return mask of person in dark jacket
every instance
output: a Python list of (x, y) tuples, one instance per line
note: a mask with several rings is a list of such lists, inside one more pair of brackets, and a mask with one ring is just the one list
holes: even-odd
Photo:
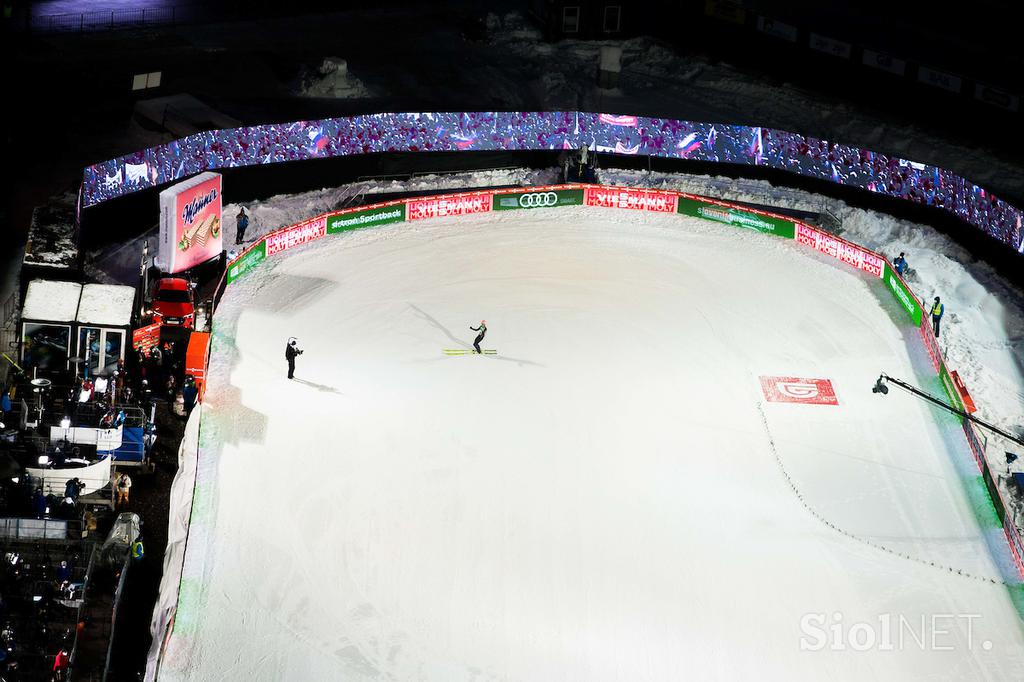
[(186, 414), (190, 414), (195, 405), (198, 395), (198, 388), (192, 375), (187, 375), (182, 389), (182, 393)]
[(934, 333), (936, 338), (939, 338), (940, 328), (940, 322), (944, 312), (944, 306), (940, 301), (940, 297), (936, 296), (933, 305), (931, 309), (931, 313)]
[(295, 363), (295, 358), (303, 353), (303, 351), (297, 347), (297, 338), (291, 337), (286, 346), (286, 359), (288, 363), (288, 379), (294, 379)]
[(898, 275), (903, 276), (908, 266), (905, 256), (905, 252), (900, 252), (899, 256), (893, 261), (893, 265), (896, 270)]
[(244, 206), (242, 207), (236, 217), (236, 244), (240, 244), (244, 242), (244, 235), (249, 223), (249, 219), (245, 212)]
[(485, 320), (481, 320), (479, 327), (470, 327), (471, 330), (479, 332), (473, 343), (476, 353), (481, 354), (482, 352), (479, 344), (485, 337), (487, 329)]

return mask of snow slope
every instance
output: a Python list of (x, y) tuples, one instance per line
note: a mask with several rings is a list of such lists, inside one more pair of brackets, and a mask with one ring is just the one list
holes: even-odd
[[(666, 679), (1003, 680), (1024, 677), (1024, 632), (991, 549), (992, 528), (980, 525), (959, 473), (971, 455), (931, 408), (906, 396), (875, 397), (868, 389), (881, 366), (898, 376), (925, 376), (928, 360), (910, 351), (900, 312), (874, 281), (782, 240), (682, 217), (566, 208), (395, 226), (330, 238), (267, 262), (228, 289), (218, 313), (204, 419), (200, 477), (217, 481), (200, 503), (206, 531), (188, 545), (187, 573), (202, 575), (202, 587), (181, 609), (160, 679), (662, 680)], [(844, 627), (903, 617), (929, 644), (815, 651), (806, 618), (834, 624)], [(840, 399), (838, 407), (764, 403), (758, 382), (761, 375), (831, 378)], [(467, 348), (480, 317), (486, 317), (495, 357), (442, 356), (442, 348)], [(294, 382), (286, 380), (282, 343), (291, 334), (305, 347)]]

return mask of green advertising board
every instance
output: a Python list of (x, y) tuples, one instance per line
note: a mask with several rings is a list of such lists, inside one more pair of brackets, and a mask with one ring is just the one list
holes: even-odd
[(582, 205), (584, 201), (584, 189), (572, 189), (570, 190), (552, 190), (516, 193), (495, 193), (493, 199), (493, 210), (510, 210)]
[(915, 326), (921, 326), (922, 322), (923, 311), (920, 304), (906, 286), (899, 278), (891, 267), (887, 261), (884, 266), (883, 277), (886, 286), (908, 314), (913, 322)]
[(241, 257), (228, 265), (227, 276), (227, 283), (230, 284), (265, 260), (267, 256), (266, 251), (266, 244), (265, 240), (261, 240)]
[(679, 197), (678, 212), (685, 215), (702, 218), (791, 239), (795, 237), (795, 227), (793, 222), (785, 219), (762, 215), (730, 207), (720, 206), (695, 200)]
[(963, 411), (964, 406), (944, 362), (940, 366), (939, 375), (945, 390), (950, 400), (950, 405), (958, 410)]
[(327, 233), (334, 234), (355, 229), (405, 221), (405, 203), (391, 205), (327, 216)]

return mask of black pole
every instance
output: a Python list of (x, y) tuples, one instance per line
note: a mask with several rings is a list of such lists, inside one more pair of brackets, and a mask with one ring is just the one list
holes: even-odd
[(882, 380), (893, 383), (909, 392), (925, 399), (955, 414), (995, 433), (1019, 445), (1024, 446), (1024, 440), (1012, 435), (993, 425), (951, 405), (905, 382), (882, 373), (875, 386), (883, 385)]

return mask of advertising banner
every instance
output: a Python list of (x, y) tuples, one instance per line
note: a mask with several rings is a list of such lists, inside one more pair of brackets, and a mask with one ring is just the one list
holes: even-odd
[(405, 221), (406, 213), (406, 207), (404, 203), (359, 210), (355, 210), (332, 214), (327, 217), (327, 234), (334, 234), (355, 229)]
[(575, 205), (584, 205), (584, 189), (571, 189), (569, 190), (556, 190), (510, 193), (494, 193), (493, 210), (507, 210), (541, 208)]
[(168, 273), (177, 273), (219, 256), (223, 249), (222, 238), (222, 176), (208, 171), (176, 185), (160, 193), (160, 233), (157, 263)]
[(845, 59), (849, 59), (852, 52), (852, 48), (851, 44), (846, 42), (837, 40), (811, 32), (809, 39), (809, 45), (811, 49)]
[(492, 192), (483, 192), (478, 194), (458, 195), (447, 197), (434, 197), (423, 199), (410, 199), (406, 201), (406, 215), (408, 221), (438, 217), (455, 216), (487, 212), (492, 211)]
[(800, 223), (796, 223), (796, 241), (840, 260), (877, 277), (882, 277), (885, 261), (881, 257), (863, 248), (851, 243)]
[(227, 283), (231, 284), (241, 276), (258, 265), (266, 259), (267, 255), (267, 246), (265, 240), (261, 240), (243, 254), (228, 265), (226, 279)]
[(678, 201), (678, 210), (680, 214), (707, 219), (757, 231), (792, 239), (795, 234), (795, 227), (792, 221), (741, 210), (736, 208), (721, 206), (696, 200), (680, 197)]
[(286, 250), (321, 238), (326, 235), (326, 216), (318, 217), (272, 233), (265, 237), (266, 256), (269, 257)]
[(918, 69), (918, 80), (923, 83), (959, 94), (962, 89), (962, 80), (959, 76), (921, 65)]
[(923, 311), (921, 305), (888, 263), (887, 261), (884, 265), (884, 272), (883, 279), (886, 285), (891, 292), (908, 314), (915, 325), (920, 327), (922, 320)]
[(626, 188), (600, 187), (591, 187), (585, 188), (584, 205), (606, 208), (620, 208), (634, 210), (643, 210), (656, 212), (673, 213), (677, 211), (678, 196), (673, 193)]
[(839, 405), (838, 400), (830, 380), (826, 379), (790, 377), (760, 376), (760, 382), (765, 399), (770, 402), (796, 403), (826, 405)]
[(159, 345), (161, 324), (155, 323), (133, 330), (132, 333), (132, 346), (137, 349), (141, 346), (143, 351), (147, 352), (153, 347)]

